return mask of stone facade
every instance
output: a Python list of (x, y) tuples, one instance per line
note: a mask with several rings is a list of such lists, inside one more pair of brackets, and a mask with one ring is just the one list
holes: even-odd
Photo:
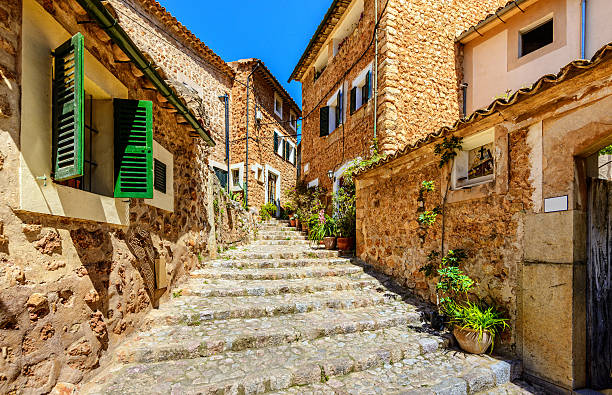
[[(379, 1), (378, 9), (381, 16), (379, 32), (377, 136), (380, 149), (388, 154), (394, 152), (451, 122), (460, 115), (461, 102), (459, 86), (462, 80), (460, 64), (461, 52), (454, 40), (458, 34), (506, 2), (506, 0), (493, 0), (445, 2), (429, 1), (408, 2), (396, 0)], [(327, 176), (328, 170), (336, 170), (352, 159), (369, 154), (371, 143), (374, 137), (373, 100), (352, 115), (345, 111), (345, 124), (338, 130), (323, 138), (319, 137), (319, 107), (324, 106), (331, 95), (341, 86), (350, 88), (350, 83), (374, 58), (373, 38), (375, 22), (373, 0), (364, 0), (364, 12), (355, 29), (335, 56), (330, 57), (328, 66), (315, 82), (313, 65), (304, 65), (304, 71), (295, 76), (303, 85), (303, 106), (304, 114), (302, 171), (307, 164), (309, 172), (303, 171), (305, 181), (319, 180), (319, 184), (331, 190), (331, 183)], [(344, 109), (350, 108), (346, 93)]]
[[(277, 172), (280, 177), (280, 185), (275, 192), (280, 192), (275, 198), (283, 205), (285, 201), (286, 191), (294, 187), (296, 182), (297, 144), (297, 135), (298, 131), (297, 118), (301, 116), (301, 110), (277, 81), (264, 64), (256, 59), (249, 59), (229, 63), (236, 72), (236, 79), (232, 91), (232, 118), (234, 122), (230, 137), (231, 144), (230, 161), (233, 165), (241, 163), (243, 167), (242, 183), (246, 182), (246, 175), (248, 171), (248, 205), (257, 208), (268, 202), (268, 183), (271, 172)], [(284, 158), (274, 150), (274, 131), (278, 132), (293, 144), (293, 153), (294, 163)], [(246, 142), (247, 98), (246, 82), (249, 75), (255, 69), (250, 81), (248, 166), (246, 162), (247, 146)], [(275, 113), (275, 96), (283, 101), (282, 118)], [(291, 126), (290, 117), (292, 113), (296, 118), (295, 129)], [(256, 119), (258, 111), (261, 115), (261, 119)]]
[[(511, 319), (511, 330), (503, 334), (497, 350), (522, 358), (527, 375), (544, 379), (543, 383), (557, 386), (554, 390), (579, 388), (588, 384), (586, 372), (586, 318), (585, 305), (586, 257), (587, 177), (597, 177), (598, 150), (609, 144), (612, 133), (609, 110), (612, 103), (612, 58), (609, 45), (586, 69), (581, 62), (569, 64), (549, 86), (538, 81), (529, 93), (513, 95), (509, 104), (502, 104), (453, 128), (440, 130), (443, 135), (470, 136), (492, 128), (494, 132), (494, 159), (496, 163), (493, 180), (467, 189), (449, 190), (444, 214), (444, 249), (466, 248), (469, 256), (462, 268), (478, 282), (473, 296), (501, 305)], [(425, 207), (442, 205), (451, 166), (438, 167), (439, 158), (433, 153), (434, 144), (441, 139), (432, 138), (426, 142), (390, 158), (381, 165), (357, 177), (357, 247), (359, 256), (394, 277), (400, 279), (418, 294), (435, 302), (435, 279), (428, 279), (418, 270), (427, 263), (427, 254), (434, 249), (439, 250), (442, 237), (442, 222), (440, 218), (433, 227), (424, 230), (418, 223), (418, 191), (422, 181), (435, 180), (437, 189), (426, 198)], [(545, 208), (546, 200), (565, 196), (568, 201), (567, 210), (552, 212)]]
[[(143, 77), (139, 77), (129, 63), (117, 62), (117, 54), (105, 33), (94, 23), (76, 24), (87, 17), (76, 1), (50, 1), (20, 0), (0, 3), (0, 142), (0, 199), (3, 203), (0, 211), (0, 393), (48, 393), (58, 382), (77, 383), (92, 369), (102, 364), (107, 353), (125, 336), (136, 329), (147, 311), (168, 295), (154, 285), (154, 266), (165, 267), (169, 288), (179, 283), (185, 274), (226, 247), (246, 240), (254, 219), (228, 198), (207, 164), (212, 151), (201, 139), (190, 136), (190, 127), (179, 123), (176, 115)], [(129, 97), (153, 102), (154, 140), (174, 156), (174, 212), (154, 208), (142, 199), (130, 199), (127, 226), (73, 219), (69, 216), (44, 215), (19, 209), (28, 197), (20, 193), (20, 153), (26, 149), (21, 140), (22, 115), (30, 111), (21, 105), (22, 88), (33, 89), (20, 75), (21, 49), (28, 44), (22, 41), (23, 6), (29, 1), (29, 6), (50, 17), (67, 32), (83, 34), (87, 51), (127, 88)], [(189, 76), (203, 90), (205, 98), (229, 91), (230, 78), (190, 54), (184, 64), (174, 65), (160, 57), (160, 66), (172, 77), (181, 73)], [(169, 54), (178, 41), (163, 33), (161, 38), (173, 44), (163, 49), (154, 46), (162, 42), (139, 42), (136, 26), (128, 23), (125, 29), (131, 32), (143, 51), (154, 55)], [(206, 123), (216, 136), (224, 123), (223, 114), (214, 100), (204, 99), (204, 106), (210, 117)], [(135, 4), (113, 2), (120, 12), (130, 13)], [(185, 66), (189, 61), (200, 66), (197, 70)], [(154, 14), (144, 18), (156, 26)]]

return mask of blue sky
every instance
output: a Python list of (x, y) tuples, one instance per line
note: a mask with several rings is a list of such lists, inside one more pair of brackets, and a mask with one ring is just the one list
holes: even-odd
[(226, 61), (255, 57), (262, 60), (292, 96), (301, 108), (301, 84), (297, 82), (287, 83), (289, 77), (304, 50), (331, 3), (331, 0), (226, 0), (222, 1), (202, 0), (157, 0), (173, 15)]

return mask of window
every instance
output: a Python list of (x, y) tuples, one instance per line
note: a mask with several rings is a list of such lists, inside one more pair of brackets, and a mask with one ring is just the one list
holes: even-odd
[[(95, 192), (104, 189), (94, 183), (101, 182), (102, 172), (98, 167), (106, 166), (113, 161), (113, 153), (109, 155), (107, 147), (112, 144), (114, 153), (114, 169), (107, 174), (114, 174), (114, 189), (111, 194), (116, 198), (153, 198), (152, 111), (152, 102), (122, 99), (106, 100), (96, 100), (90, 95), (89, 103), (85, 103), (84, 37), (78, 33), (54, 51), (54, 60), (52, 102), (53, 147), (52, 152), (52, 177), (54, 181), (63, 185)], [(113, 119), (112, 130), (114, 145), (106, 139), (106, 132), (103, 137), (95, 124), (105, 122), (101, 117)]]
[(291, 112), (290, 115), (290, 125), (292, 129), (297, 131), (297, 117), (295, 113), (293, 112)]
[(243, 190), (244, 180), (243, 182), (244, 174), (244, 163), (238, 163), (230, 165), (230, 181), (231, 191), (239, 192)]
[(371, 67), (373, 66), (369, 65), (352, 83), (352, 88), (350, 94), (350, 113), (353, 114), (356, 110), (360, 108), (368, 102), (371, 96), (372, 74)]
[(274, 102), (274, 111), (277, 116), (282, 119), (282, 103), (283, 105), (282, 99), (279, 95), (275, 93)]
[(454, 163), (452, 182), (453, 189), (459, 189), (469, 187), (493, 180), (495, 170), (494, 147), (494, 128), (489, 130), (464, 138), (461, 151), (459, 151)]
[(166, 164), (165, 164), (156, 158), (154, 158), (154, 189), (163, 193), (166, 193), (166, 188), (167, 168)]
[(327, 104), (327, 106), (320, 109), (320, 136), (323, 137), (329, 135), (343, 123), (343, 92), (340, 88), (332, 97)]
[(280, 156), (283, 157), (284, 147), (284, 139), (282, 135), (276, 129), (274, 132), (274, 144), (273, 148), (275, 153)]
[(553, 19), (551, 18), (539, 24), (535, 27), (529, 27), (519, 32), (520, 36), (520, 51), (519, 58), (533, 52), (553, 42), (554, 36), (554, 28)]

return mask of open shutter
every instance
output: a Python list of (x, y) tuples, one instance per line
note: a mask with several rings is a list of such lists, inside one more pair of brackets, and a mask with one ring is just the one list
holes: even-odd
[(353, 87), (350, 92), (350, 113), (353, 114), (356, 110), (356, 101), (357, 91), (357, 87)]
[(340, 126), (343, 122), (343, 116), (344, 110), (343, 106), (344, 102), (343, 97), (343, 92), (341, 89), (338, 94), (338, 103), (337, 107), (338, 111), (338, 116), (336, 120), (337, 126)]
[(114, 196), (118, 198), (153, 198), (152, 122), (152, 101), (146, 101), (114, 99), (115, 148), (115, 189)]
[(82, 34), (78, 33), (54, 51), (54, 68), (52, 92), (53, 146), (53, 178), (58, 181), (63, 181), (82, 176), (83, 172), (84, 152), (84, 42)]
[(369, 71), (366, 76), (366, 79), (365, 84), (362, 89), (362, 101), (364, 104), (368, 102), (370, 98), (371, 84), (371, 71)]
[(274, 132), (274, 152), (277, 153), (278, 151), (279, 141), (279, 137), (277, 132), (275, 130)]
[(326, 107), (322, 107), (320, 110), (320, 137), (328, 136), (329, 132), (329, 109), (330, 109), (327, 105)]

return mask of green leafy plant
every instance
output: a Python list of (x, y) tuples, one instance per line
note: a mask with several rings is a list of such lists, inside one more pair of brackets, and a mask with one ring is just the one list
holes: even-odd
[(264, 205), (260, 208), (259, 216), (262, 221), (266, 221), (272, 218), (272, 216), (276, 213), (277, 209), (276, 205), (272, 204), (274, 203), (269, 202)]
[(336, 235), (337, 229), (336, 220), (328, 215), (321, 211), (319, 214), (317, 222), (310, 227), (309, 236), (309, 240), (316, 241), (320, 241), (327, 237), (332, 237)]
[(181, 296), (182, 296), (182, 289), (180, 289), (178, 290), (173, 292), (172, 295), (173, 298), (177, 298)]
[(612, 145), (610, 145), (605, 147), (599, 151), (599, 155), (612, 155)]
[(427, 210), (419, 215), (418, 219), (417, 219), (420, 224), (425, 226), (428, 227), (434, 224), (438, 215), (440, 214), (440, 209), (437, 207), (432, 210), (429, 211)]
[(435, 182), (433, 181), (423, 181), (420, 189), (421, 193), (430, 192), (434, 191), (435, 186)]
[(461, 303), (457, 303), (453, 301), (446, 303), (443, 307), (443, 311), (449, 318), (450, 323), (460, 328), (472, 330), (478, 332), (479, 336), (479, 340), (481, 340), (485, 331), (489, 332), (492, 338), (491, 353), (493, 352), (495, 337), (500, 333), (509, 328), (508, 319), (503, 317), (503, 313), (499, 311), (496, 307), (486, 305), (482, 303), (472, 303), (468, 301)]
[(441, 169), (447, 163), (454, 159), (457, 154), (457, 151), (462, 148), (462, 137), (452, 136), (450, 138), (445, 136), (441, 143), (435, 144), (434, 153), (440, 157), (439, 166)]
[(443, 305), (453, 301), (461, 294), (465, 295), (466, 300), (469, 290), (474, 286), (474, 281), (456, 266), (440, 267), (437, 272), (440, 277), (436, 287), (443, 295), (439, 302)]

